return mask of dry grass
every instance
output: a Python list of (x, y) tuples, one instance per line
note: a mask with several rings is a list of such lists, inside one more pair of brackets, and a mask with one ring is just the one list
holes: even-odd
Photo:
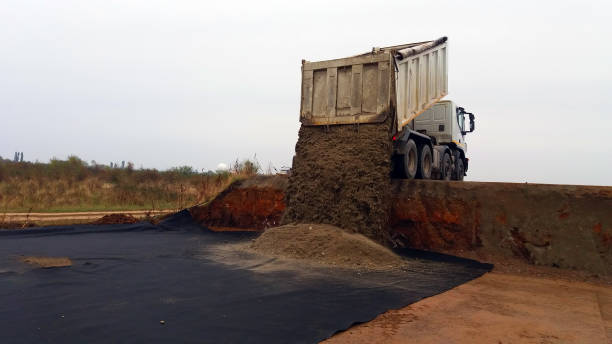
[(164, 171), (152, 169), (134, 169), (130, 167), (122, 169), (99, 165), (89, 165), (77, 157), (70, 157), (67, 161), (53, 160), (49, 163), (13, 162), (0, 159), (0, 214), (8, 212), (62, 212), (77, 211), (182, 209), (193, 205), (207, 202), (234, 181), (257, 173), (260, 169), (258, 164), (249, 161), (237, 162), (229, 171), (217, 172), (199, 173), (188, 166), (184, 166)]

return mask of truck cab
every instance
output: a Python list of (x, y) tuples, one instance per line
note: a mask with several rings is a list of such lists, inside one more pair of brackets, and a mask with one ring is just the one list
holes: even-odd
[[(410, 179), (414, 178), (429, 179), (462, 180), (468, 170), (467, 145), (465, 138), (466, 134), (475, 131), (475, 116), (448, 99), (438, 102), (416, 117), (411, 124), (406, 126), (400, 134), (395, 136), (394, 173), (397, 177)], [(469, 119), (469, 129), (466, 125), (466, 119)]]

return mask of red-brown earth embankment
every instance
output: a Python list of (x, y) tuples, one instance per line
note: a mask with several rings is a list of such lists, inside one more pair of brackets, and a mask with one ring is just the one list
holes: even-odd
[[(518, 258), (531, 264), (553, 266), (583, 270), (602, 275), (612, 276), (612, 187), (505, 183), (414, 181), (395, 180), (392, 184), (392, 207), (389, 221), (391, 235), (396, 242), (414, 248), (443, 252), (476, 251), (497, 255)], [(258, 230), (278, 225), (285, 208), (283, 199), (287, 184), (285, 176), (251, 178), (234, 184), (206, 206), (192, 209), (193, 216), (202, 223), (214, 229), (245, 229)]]
[(391, 219), (393, 233), (410, 247), (437, 251), (444, 250), (482, 250), (488, 253), (518, 257), (532, 264), (554, 266), (590, 271), (597, 274), (612, 275), (612, 187), (515, 183), (458, 182), (443, 183), (432, 181), (395, 181), (393, 186), (394, 204)]
[(257, 176), (252, 178), (237, 181), (232, 184), (209, 203), (203, 206), (190, 209), (192, 216), (199, 222), (214, 230), (261, 230), (266, 228), (278, 226), (285, 209), (284, 194), (287, 187), (287, 176), (275, 176), (271, 177)]

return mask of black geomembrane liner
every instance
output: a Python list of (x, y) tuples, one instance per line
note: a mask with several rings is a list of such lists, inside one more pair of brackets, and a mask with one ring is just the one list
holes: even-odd
[[(398, 309), (426, 297), (438, 294), (490, 271), (490, 265), (459, 258), (407, 250), (397, 252), (415, 261), (414, 268), (397, 272), (367, 272), (344, 269), (307, 267), (263, 272), (224, 263), (206, 256), (206, 247), (252, 240), (254, 233), (216, 233), (195, 224), (187, 211), (183, 211), (155, 226), (148, 223), (124, 225), (85, 225), (0, 231), (0, 343), (315, 343), (360, 322), (365, 322), (390, 309)], [(20, 262), (19, 256), (46, 256), (69, 257), (73, 263), (72, 267), (37, 269)]]

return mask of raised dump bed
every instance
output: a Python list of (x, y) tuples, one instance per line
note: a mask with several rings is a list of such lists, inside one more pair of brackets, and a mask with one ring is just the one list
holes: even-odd
[(318, 62), (302, 61), (302, 89), (300, 119), (303, 125), (326, 125), (382, 122), (390, 115), (394, 115), (396, 127), (398, 131), (420, 114), (429, 108), (448, 93), (447, 38), (443, 37), (437, 40), (380, 48), (373, 48), (371, 52), (355, 56)]

